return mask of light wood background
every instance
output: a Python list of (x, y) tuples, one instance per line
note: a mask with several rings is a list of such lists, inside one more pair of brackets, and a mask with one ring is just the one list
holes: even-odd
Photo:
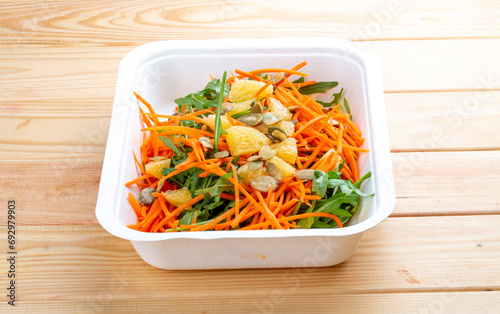
[[(389, 313), (499, 313), (500, 307), (500, 4), (499, 0), (411, 1), (297, 1), (274, 0), (258, 1), (225, 0), (215, 1), (8, 1), (0, 0), (0, 137), (1, 241), (0, 252), (6, 252), (7, 199), (16, 199), (18, 232), (17, 307), (8, 307), (6, 297), (1, 297), (0, 312), (51, 313), (193, 312), (198, 313), (346, 312)], [(348, 38), (375, 51), (381, 60), (397, 197), (395, 212), (383, 223), (366, 233), (355, 255), (344, 263), (331, 268), (206, 271), (167, 271), (155, 269), (140, 259), (129, 242), (111, 236), (98, 225), (94, 213), (119, 60), (136, 46), (156, 40), (185, 39), (291, 37), (316, 36)], [(0, 289), (7, 290), (6, 254), (1, 255)]]

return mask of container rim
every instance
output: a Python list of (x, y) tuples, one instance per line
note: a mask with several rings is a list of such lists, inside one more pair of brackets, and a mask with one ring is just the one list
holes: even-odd
[[(367, 99), (376, 103), (377, 110), (384, 113), (381, 118), (371, 121), (372, 129), (377, 129), (377, 137), (372, 138), (372, 146), (377, 148), (379, 157), (373, 166), (384, 169), (384, 178), (375, 178), (377, 190), (384, 189), (384, 197), (380, 199), (377, 210), (371, 217), (357, 224), (337, 229), (305, 229), (283, 230), (255, 230), (231, 231), (146, 233), (130, 229), (118, 222), (115, 216), (108, 213), (115, 207), (118, 191), (118, 187), (111, 193), (105, 187), (113, 184), (110, 178), (116, 177), (119, 173), (121, 168), (119, 163), (111, 159), (110, 152), (126, 139), (119, 138), (117, 132), (110, 132), (118, 120), (123, 118), (118, 116), (116, 110), (117, 106), (116, 93), (112, 114), (96, 207), (96, 216), (99, 222), (105, 230), (116, 236), (127, 240), (151, 242), (175, 239), (194, 239), (203, 240), (233, 238), (305, 237), (314, 236), (346, 236), (361, 233), (376, 226), (388, 217), (393, 211), (396, 199), (389, 145), (381, 76), (378, 58), (370, 49), (360, 48), (352, 42), (344, 39), (327, 37), (313, 37), (307, 38), (226, 39), (192, 40), (173, 40), (152, 42), (140, 46), (130, 51), (120, 62), (116, 92), (122, 83), (121, 77), (126, 73), (134, 73), (146, 60), (159, 51), (166, 53), (182, 49), (199, 49), (202, 44), (204, 49), (221, 50), (221, 47), (230, 47), (223, 50), (241, 50), (263, 47), (267, 51), (279, 48), (297, 48), (297, 42), (308, 47), (333, 50), (351, 58), (356, 62), (362, 64), (365, 70), (364, 74), (367, 85)], [(129, 117), (130, 111), (124, 119)]]

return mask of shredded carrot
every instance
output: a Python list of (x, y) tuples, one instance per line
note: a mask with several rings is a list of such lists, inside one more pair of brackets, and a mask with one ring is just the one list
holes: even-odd
[[(260, 151), (240, 156), (231, 155), (232, 145), (228, 141), (229, 135), (224, 132), (216, 138), (214, 120), (206, 119), (216, 111), (214, 105), (208, 108), (184, 104), (175, 108), (176, 114), (157, 114), (150, 103), (134, 92), (138, 100), (140, 125), (143, 133), (140, 154), (132, 151), (137, 176), (125, 184), (128, 188), (135, 184), (140, 189), (151, 188), (155, 189), (151, 195), (155, 200), (150, 204), (142, 204), (129, 192), (127, 198), (137, 217), (137, 223), (127, 227), (142, 232), (182, 232), (200, 231), (288, 229), (300, 228), (299, 219), (311, 217), (324, 217), (326, 222), (342, 228), (340, 217), (329, 213), (306, 211), (307, 206), (314, 206), (323, 198), (316, 194), (312, 180), (300, 180), (295, 176), (285, 176), (275, 188), (272, 184), (261, 191), (254, 188), (245, 174), (240, 168), (248, 163), (251, 156), (256, 159)], [(313, 96), (301, 94), (302, 88), (316, 84), (314, 80), (295, 84), (289, 78), (293, 75), (307, 76), (306, 72), (298, 71), (306, 65), (305, 61), (290, 69), (270, 67), (251, 71), (235, 70), (236, 76), (232, 74), (226, 81), (231, 87), (239, 79), (259, 81), (262, 86), (250, 92), (247, 99), (257, 99), (272, 83), (273, 93), (257, 101), (264, 109), (264, 113), (271, 112), (270, 100), (274, 98), (290, 109), (288, 113), (295, 121), (292, 129), (287, 135), (296, 140), (296, 154), (286, 162), (298, 170), (320, 170), (324, 172), (333, 171), (341, 161), (345, 161), (340, 171), (342, 180), (358, 181), (360, 173), (357, 165), (361, 154), (369, 151), (363, 147), (365, 140), (359, 127), (352, 120), (352, 114), (346, 114), (342, 102), (325, 109)], [(167, 201), (167, 194), (163, 191), (175, 191), (188, 186), (190, 191), (200, 189), (204, 192), (183, 202), (177, 207)], [(149, 163), (157, 161), (159, 157), (172, 159), (170, 166), (152, 171)], [(222, 116), (229, 126), (224, 125), (225, 129), (234, 126), (248, 126), (228, 113)], [(213, 157), (216, 140), (220, 151), (228, 151), (230, 156), (221, 158)], [(204, 91), (201, 95), (209, 101), (220, 100), (217, 93)], [(183, 216), (190, 209), (196, 210), (190, 224), (184, 224)], [(268, 125), (256, 125), (255, 130), (268, 130)], [(283, 73), (279, 81), (273, 80), (273, 73)], [(180, 181), (190, 175), (197, 177), (185, 182)], [(262, 169), (266, 169), (269, 161), (263, 161)], [(213, 204), (213, 208), (208, 207), (208, 218), (204, 207)], [(272, 148), (281, 153), (278, 143)], [(221, 101), (229, 102), (229, 93)], [(171, 137), (171, 143), (165, 141), (164, 137)], [(223, 175), (228, 182), (220, 180)], [(211, 195), (216, 187), (216, 195)]]
[(270, 80), (265, 84), (254, 94), (253, 98), (258, 98), (258, 97), (267, 87), (273, 83), (273, 82), (274, 81)]
[(132, 193), (129, 192), (128, 195), (128, 200), (130, 203), (134, 211), (138, 217), (141, 216), (141, 208), (139, 204)]

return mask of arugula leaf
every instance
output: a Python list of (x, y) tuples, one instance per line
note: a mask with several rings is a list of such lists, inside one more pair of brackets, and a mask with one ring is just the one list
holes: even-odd
[(178, 113), (181, 114), (180, 109), (181, 106), (185, 106), (186, 105), (190, 107), (194, 107), (198, 109), (198, 110), (202, 110), (208, 107), (209, 107), (210, 102), (206, 99), (197, 94), (198, 92), (197, 93), (193, 93), (186, 96), (182, 98), (175, 99), (174, 101), (178, 106)]
[(310, 229), (314, 223), (315, 221), (315, 217), (308, 217), (300, 220), (297, 224), (301, 229)]
[(192, 112), (194, 108), (201, 110), (216, 106), (217, 104), (219, 93), (221, 93), (222, 85), (224, 85), (223, 90), (223, 100), (230, 90), (230, 85), (226, 83), (227, 84), (222, 84), (222, 81), (218, 79), (214, 79), (208, 83), (203, 90), (199, 91), (189, 94), (184, 97), (173, 100), (178, 106), (178, 113), (181, 114), (180, 107), (187, 105), (187, 110)]
[(340, 92), (336, 93), (333, 93), (332, 97), (333, 97), (332, 101), (327, 103), (328, 102), (319, 101), (315, 101), (319, 103), (324, 107), (330, 107), (334, 105), (337, 105), (341, 97), (344, 90), (343, 87)]
[(232, 171), (228, 173), (219, 178), (215, 184), (209, 187), (201, 189), (198, 189), (194, 191), (194, 195), (198, 195), (204, 193), (206, 193), (213, 197), (217, 196), (221, 193), (225, 191), (232, 190), (233, 186), (229, 181), (228, 179), (233, 176), (232, 175)]
[[(329, 171), (326, 173), (316, 170), (313, 175), (313, 180), (312, 191), (323, 198), (315, 203), (305, 212), (326, 212), (336, 215), (341, 219), (342, 223), (346, 222), (356, 210), (361, 196), (366, 197), (372, 196), (373, 194), (369, 195), (363, 192), (359, 189), (363, 181), (370, 177), (371, 173), (367, 173), (355, 183), (349, 180), (342, 179), (340, 169), (343, 165), (343, 163), (334, 171)], [(308, 227), (313, 228), (333, 228), (337, 226), (330, 218), (313, 217), (315, 218), (312, 220), (301, 219), (297, 224), (302, 228)]]
[(329, 179), (327, 174), (322, 171), (318, 170), (316, 170), (313, 175), (313, 183), (312, 190), (310, 190), (323, 198), (325, 195), (329, 186)]
[(175, 171), (177, 169), (173, 168), (163, 168), (161, 171), (161, 173), (165, 176)]
[(330, 82), (318, 82), (314, 84), (306, 86), (300, 88), (300, 93), (304, 95), (307, 95), (317, 93), (321, 93), (325, 92), (325, 91), (335, 87), (338, 85), (338, 82), (334, 81)]
[(182, 218), (181, 219), (180, 218), (179, 225), (187, 225), (191, 224), (196, 213), (197, 217), (199, 216), (200, 212), (199, 210), (193, 209), (192, 210), (184, 211), (184, 214)]
[[(313, 182), (312, 191), (323, 198), (327, 193), (327, 189), (340, 188), (341, 192), (347, 195), (354, 193), (360, 196), (371, 196), (359, 190), (359, 186), (361, 185), (362, 181), (357, 186), (350, 181), (341, 179), (341, 173), (330, 171), (326, 174), (321, 171), (316, 170), (314, 174)], [(367, 173), (362, 179), (364, 180), (370, 176)], [(359, 179), (357, 183), (360, 181)]]
[(168, 137), (160, 136), (158, 138), (168, 147), (173, 150), (174, 153), (171, 159), (172, 163), (174, 166), (179, 164), (183, 162), (183, 161), (187, 159), (187, 155), (186, 150), (183, 146), (184, 145), (177, 146), (173, 141), (172, 137)]
[(345, 217), (352, 217), (351, 213), (341, 207), (345, 203), (349, 204), (356, 205), (359, 199), (359, 196), (355, 194), (347, 195), (343, 193), (337, 193), (324, 202), (322, 204), (315, 212), (325, 212), (333, 214), (338, 216)]
[(371, 173), (370, 171), (368, 172), (359, 179), (354, 184), (355, 187), (359, 189), (360, 187), (361, 189), (361, 184), (367, 179), (371, 177)]
[(159, 139), (169, 148), (173, 150), (174, 155), (180, 155), (184, 154), (182, 150), (176, 145), (174, 143), (172, 137), (168, 137), (160, 136), (157, 138)]
[(305, 79), (302, 75), (301, 77), (293, 81), (292, 83), (302, 83), (306, 80)]
[[(332, 228), (332, 223), (334, 223), (334, 221), (333, 221), (329, 223), (323, 222), (320, 217), (316, 217), (313, 224), (312, 224), (311, 228)], [(328, 219), (330, 218), (325, 218)], [(336, 227), (336, 222), (335, 225)]]
[(343, 100), (343, 104), (344, 110), (345, 110), (347, 114), (351, 115), (349, 118), (350, 118), (352, 122), (352, 117), (350, 109), (349, 105), (346, 98), (344, 96)]
[[(214, 79), (208, 83), (203, 91), (210, 93), (210, 95), (206, 95), (208, 99), (216, 100), (217, 93), (221, 92), (221, 85), (224, 80)], [(230, 91), (230, 86), (227, 82), (224, 86), (224, 95), (223, 100)]]
[(218, 151), (218, 144), (221, 134), (228, 134), (222, 128), (221, 117), (220, 119), (221, 111), (221, 107), (223, 102), (224, 92), (224, 88), (227, 74), (227, 72), (225, 71), (221, 80), (224, 84), (221, 84), (220, 89), (220, 93), (218, 94), (217, 105), (215, 121), (214, 140), (214, 147), (215, 151)]
[[(315, 217), (308, 217), (306, 218), (300, 219), (297, 223), (297, 224), (300, 228), (307, 229), (311, 228), (315, 220)], [(316, 201), (314, 201), (312, 205), (309, 207), (307, 209), (304, 213), (309, 213), (313, 211), (315, 207)], [(298, 207), (300, 210), (301, 204), (299, 200), (299, 204), (294, 212), (294, 216), (296, 213)]]

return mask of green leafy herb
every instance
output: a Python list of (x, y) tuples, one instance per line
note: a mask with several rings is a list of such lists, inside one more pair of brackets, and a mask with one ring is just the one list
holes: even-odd
[(317, 170), (316, 170), (313, 175), (313, 181), (312, 192), (316, 193), (318, 195), (323, 198), (325, 196), (327, 189), (329, 186), (329, 181), (328, 174), (324, 173), (323, 171)]
[(333, 98), (330, 102), (316, 101), (319, 103), (324, 107), (330, 107), (338, 104), (341, 97), (343, 93), (344, 89), (342, 88), (340, 92), (336, 93), (335, 92), (332, 96)]
[(302, 229), (307, 229), (311, 228), (315, 221), (315, 217), (308, 217), (306, 218), (300, 219), (298, 223), (296, 224)]
[[(320, 196), (322, 199), (314, 202), (305, 212), (321, 212), (330, 213), (336, 215), (340, 218), (342, 223), (346, 222), (356, 210), (361, 196), (366, 197), (372, 196), (373, 194), (369, 195), (359, 190), (362, 183), (371, 176), (370, 171), (366, 174), (355, 183), (349, 180), (342, 179), (340, 170), (343, 166), (342, 162), (334, 171), (330, 171), (326, 173), (317, 169), (313, 175), (313, 179), (312, 192)], [(302, 228), (310, 227), (311, 228), (334, 228), (338, 225), (332, 220), (324, 217), (309, 217), (306, 219), (301, 219), (297, 224)]]
[[(221, 117), (220, 119), (221, 111), (221, 107), (223, 102), (224, 96), (224, 88), (225, 84), (222, 84), (221, 83), (220, 90), (220, 91), (218, 95), (215, 121), (214, 140), (214, 147), (215, 151), (218, 151), (218, 144), (220, 137), (221, 134), (227, 134), (222, 128)], [(222, 78), (222, 82), (224, 82), (225, 83), (226, 79), (227, 72), (225, 71)]]
[[(192, 112), (194, 108), (201, 110), (216, 106), (217, 105), (219, 93), (223, 93), (222, 100), (229, 93), (230, 89), (230, 84), (222, 84), (222, 80), (214, 79), (208, 83), (203, 90), (192, 93), (185, 96), (186, 97), (179, 98), (173, 101), (178, 105), (178, 113), (181, 114), (182, 113), (180, 109), (181, 106), (187, 106), (188, 110)], [(223, 86), (223, 92), (221, 87)]]
[(175, 145), (172, 138), (170, 137), (159, 136), (158, 139), (162, 141), (167, 147), (173, 150), (174, 155), (183, 155), (184, 153), (180, 148)]
[(371, 172), (368, 172), (364, 175), (354, 183), (354, 186), (359, 189), (361, 188), (361, 184), (367, 179), (371, 177)]
[(233, 189), (233, 185), (230, 183), (228, 179), (232, 176), (232, 172), (229, 172), (218, 179), (216, 183), (212, 186), (194, 191), (194, 195), (198, 195), (204, 193), (208, 193), (210, 196), (215, 197), (219, 195), (221, 193), (225, 191), (229, 191)]
[[(184, 146), (177, 146), (173, 141), (172, 137), (168, 137), (160, 136), (158, 138), (168, 147), (173, 150), (174, 153), (171, 159), (172, 162), (174, 166), (179, 164), (183, 162), (183, 161), (187, 159), (187, 155), (186, 151), (188, 151)], [(190, 151), (191, 149), (188, 150)]]
[[(351, 115), (351, 111), (350, 110), (349, 105), (346, 98), (344, 96), (343, 101), (343, 106), (345, 110), (345, 112), (350, 115)], [(352, 116), (350, 116), (351, 122), (352, 120)]]
[(187, 225), (191, 224), (194, 218), (195, 215), (195, 213), (198, 218), (200, 211), (195, 209), (191, 209), (193, 210), (184, 211), (184, 215), (183, 216), (180, 220), (179, 225)]
[(324, 212), (333, 214), (338, 216), (345, 217), (351, 217), (352, 215), (350, 212), (342, 208), (342, 205), (347, 204), (356, 205), (359, 200), (359, 196), (355, 195), (347, 195), (343, 193), (337, 193), (329, 198), (327, 201), (322, 203), (322, 205), (314, 212)]
[(293, 81), (292, 83), (302, 83), (306, 80), (305, 79), (302, 75), (301, 77)]
[(300, 93), (306, 95), (317, 93), (322, 93), (328, 90), (337, 86), (339, 82), (333, 81), (331, 82), (317, 82), (314, 84), (306, 86), (300, 88)]

